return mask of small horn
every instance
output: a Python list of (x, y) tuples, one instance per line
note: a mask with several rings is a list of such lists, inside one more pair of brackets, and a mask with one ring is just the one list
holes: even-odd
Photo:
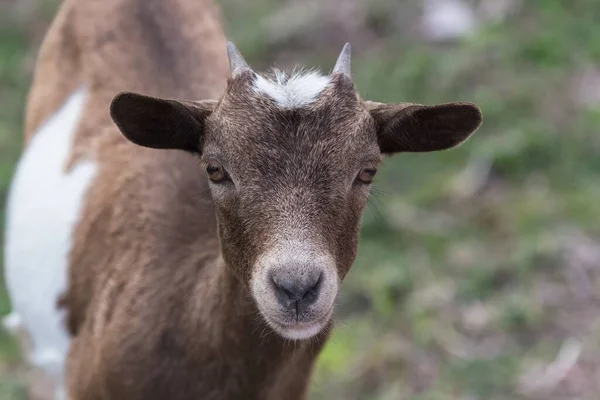
[(343, 48), (336, 62), (335, 66), (333, 70), (332, 74), (340, 73), (350, 78), (351, 76), (351, 47), (350, 43), (346, 43)]
[(234, 42), (229, 41), (227, 45), (227, 50), (230, 63), (231, 73), (232, 77), (235, 77), (245, 70), (251, 69), (250, 68), (237, 48), (233, 43)]

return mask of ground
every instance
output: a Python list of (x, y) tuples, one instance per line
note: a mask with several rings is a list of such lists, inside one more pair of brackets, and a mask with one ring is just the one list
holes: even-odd
[[(297, 63), (331, 69), (344, 40), (354, 44), (353, 76), (363, 97), (380, 101), (409, 101), (429, 104), (457, 100), (477, 102), (484, 112), (484, 125), (476, 135), (458, 149), (441, 153), (401, 155), (387, 160), (376, 180), (376, 188), (364, 220), (359, 258), (343, 287), (335, 334), (320, 357), (310, 399), (433, 400), (577, 399), (592, 400), (600, 398), (600, 249), (600, 184), (600, 137), (597, 133), (600, 96), (600, 3), (595, 0), (568, 2), (557, 0), (463, 0), (474, 11), (475, 25), (465, 37), (433, 42), (420, 22), (423, 1), (297, 0), (222, 0), (229, 33), (252, 66), (258, 69), (273, 63), (287, 67)], [(0, 209), (4, 208), (4, 197), (21, 147), (23, 107), (38, 44), (55, 10), (56, 1), (0, 0)], [(23, 400), (23, 372), (15, 342), (0, 330), (0, 400)], [(9, 311), (8, 298), (0, 289), (0, 316)], [(425, 1), (439, 5), (445, 0)]]

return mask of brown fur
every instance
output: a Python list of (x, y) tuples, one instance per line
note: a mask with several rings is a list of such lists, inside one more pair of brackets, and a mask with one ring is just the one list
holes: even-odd
[[(310, 340), (288, 343), (265, 322), (251, 289), (258, 258), (280, 238), (303, 233), (334, 259), (339, 281), (343, 279), (355, 259), (360, 218), (370, 187), (355, 183), (356, 173), (366, 166), (377, 167), (383, 153), (444, 147), (463, 141), (480, 122), (477, 115), (447, 130), (450, 140), (437, 141), (435, 135), (421, 143), (416, 130), (438, 129), (438, 125), (414, 124), (414, 114), (401, 114), (406, 105), (393, 105), (394, 113), (362, 102), (348, 77), (338, 74), (316, 103), (301, 109), (281, 111), (271, 100), (250, 91), (254, 73), (250, 71), (227, 81), (226, 47), (218, 9), (210, 0), (65, 0), (42, 47), (28, 103), (26, 141), (78, 86), (86, 85), (88, 98), (67, 169), (83, 158), (94, 160), (100, 169), (87, 195), (70, 256), (69, 289), (60, 304), (68, 309), (68, 327), (73, 336), (67, 367), (68, 392), (70, 400), (305, 399), (314, 361), (326, 340), (330, 324)], [(112, 116), (128, 139), (147, 147), (171, 148), (162, 151), (136, 146), (119, 133), (109, 116), (110, 99), (123, 90), (170, 98), (220, 100), (201, 103), (177, 103), (177, 113), (160, 114), (171, 109), (164, 102), (123, 95), (113, 102)], [(216, 160), (226, 166), (242, 190), (222, 192), (208, 183), (201, 166)]]

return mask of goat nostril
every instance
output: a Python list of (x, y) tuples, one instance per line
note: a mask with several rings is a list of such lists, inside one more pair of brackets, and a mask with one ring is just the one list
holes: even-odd
[(318, 276), (317, 280), (315, 281), (313, 285), (308, 288), (303, 295), (302, 298), (304, 300), (311, 297), (316, 297), (320, 288), (323, 277), (323, 273), (321, 271)]
[(280, 290), (287, 296), (291, 299), (294, 299), (296, 297), (294, 293), (290, 290), (283, 287), (280, 287)]
[(288, 283), (283, 280), (279, 280), (272, 276), (271, 281), (275, 292), (280, 301), (286, 302), (291, 301), (295, 301), (297, 297), (294, 292), (294, 286)]

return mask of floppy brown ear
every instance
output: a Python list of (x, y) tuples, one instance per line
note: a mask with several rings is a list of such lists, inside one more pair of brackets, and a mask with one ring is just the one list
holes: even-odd
[(459, 145), (478, 129), (482, 122), (482, 115), (480, 109), (473, 103), (452, 103), (429, 106), (420, 105), (409, 103), (385, 104), (367, 101), (365, 105), (378, 126), (378, 139), (381, 152), (385, 154), (400, 152), (428, 152), (448, 149)]
[(141, 146), (160, 149), (178, 149), (199, 154), (206, 118), (212, 113), (217, 103), (216, 99), (197, 102), (162, 99), (129, 92), (122, 92), (113, 99), (110, 106), (110, 113), (111, 117), (124, 136), (132, 142)]

